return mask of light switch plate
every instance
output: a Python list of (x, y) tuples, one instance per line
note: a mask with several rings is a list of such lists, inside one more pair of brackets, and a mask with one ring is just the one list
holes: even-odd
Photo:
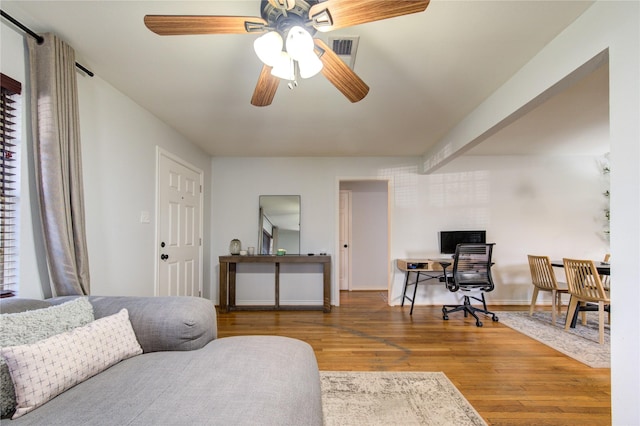
[(149, 211), (141, 211), (140, 216), (140, 223), (150, 223), (150, 215)]

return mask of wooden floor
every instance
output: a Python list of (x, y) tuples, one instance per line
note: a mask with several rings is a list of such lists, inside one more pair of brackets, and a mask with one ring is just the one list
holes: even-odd
[(293, 337), (306, 341), (314, 348), (320, 370), (371, 371), (443, 371), (490, 425), (611, 425), (610, 369), (593, 369), (488, 318), (482, 328), (477, 328), (472, 319), (466, 319), (460, 314), (452, 314), (448, 322), (442, 320), (440, 307), (416, 306), (413, 315), (409, 316), (409, 307), (389, 307), (385, 300), (386, 292), (341, 292), (341, 306), (326, 314), (318, 311), (276, 312), (234, 312), (218, 315), (219, 336), (270, 334)]

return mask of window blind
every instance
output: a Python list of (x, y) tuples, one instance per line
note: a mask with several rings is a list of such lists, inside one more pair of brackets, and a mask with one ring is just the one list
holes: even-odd
[(21, 83), (3, 74), (0, 74), (0, 134), (1, 138), (0, 153), (0, 279), (0, 298), (14, 296), (17, 289), (17, 266), (18, 244), (17, 235), (18, 185), (19, 155), (21, 100)]

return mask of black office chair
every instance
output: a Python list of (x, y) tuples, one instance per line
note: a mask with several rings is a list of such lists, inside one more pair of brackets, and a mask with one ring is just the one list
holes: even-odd
[[(459, 311), (463, 311), (465, 316), (472, 315), (476, 320), (476, 325), (481, 328), (483, 324), (475, 313), (480, 313), (491, 316), (493, 321), (498, 321), (498, 317), (492, 312), (488, 311), (484, 295), (485, 292), (489, 292), (495, 289), (491, 274), (493, 242), (488, 244), (458, 244), (455, 251), (453, 268), (451, 275), (447, 275), (446, 286), (452, 292), (463, 292), (463, 305), (444, 305), (442, 309), (444, 321), (449, 319), (448, 314)], [(482, 308), (471, 306), (471, 298), (482, 303)], [(479, 292), (479, 297), (464, 293)]]

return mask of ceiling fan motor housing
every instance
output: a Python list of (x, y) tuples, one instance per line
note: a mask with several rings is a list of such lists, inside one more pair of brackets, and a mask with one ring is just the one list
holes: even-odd
[(295, 5), (292, 9), (288, 10), (281, 8), (274, 7), (268, 0), (262, 0), (261, 9), (261, 17), (268, 22), (269, 27), (281, 34), (284, 39), (291, 27), (298, 26), (305, 28), (312, 36), (317, 32), (309, 18), (309, 9), (319, 1), (315, 0), (296, 0)]

